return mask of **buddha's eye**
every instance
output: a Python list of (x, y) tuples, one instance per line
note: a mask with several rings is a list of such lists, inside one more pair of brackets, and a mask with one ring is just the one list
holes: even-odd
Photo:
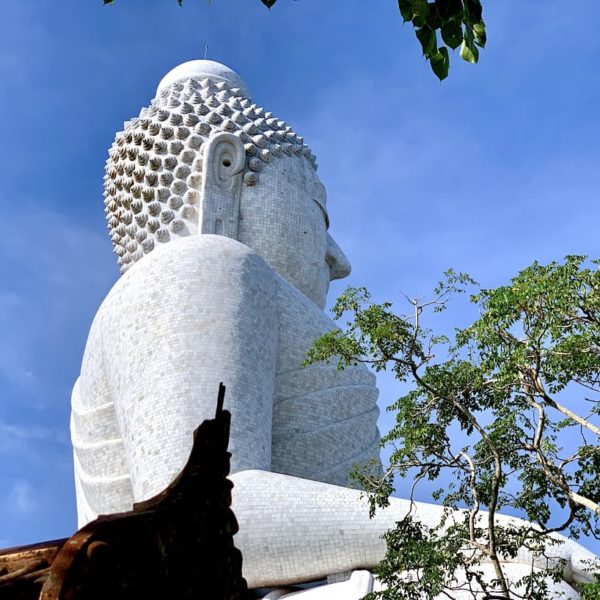
[(328, 214), (325, 208), (317, 199), (313, 198), (313, 200), (317, 205), (320, 209), (325, 221), (326, 227), (326, 229), (329, 229), (329, 219)]
[(315, 182), (312, 187), (312, 198), (314, 202), (318, 205), (322, 212), (324, 217), (327, 229), (329, 228), (329, 219), (326, 207), (326, 192), (325, 188), (321, 182)]

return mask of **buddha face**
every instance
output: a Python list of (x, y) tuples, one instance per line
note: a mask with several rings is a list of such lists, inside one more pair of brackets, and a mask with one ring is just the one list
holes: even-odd
[(273, 160), (262, 170), (258, 185), (243, 187), (240, 205), (239, 241), (254, 249), (272, 269), (294, 286), (320, 307), (324, 307), (330, 280), (346, 277), (350, 272), (350, 265), (346, 257), (328, 232), (329, 222), (326, 205), (326, 192), (315, 171), (305, 158), (284, 156)]

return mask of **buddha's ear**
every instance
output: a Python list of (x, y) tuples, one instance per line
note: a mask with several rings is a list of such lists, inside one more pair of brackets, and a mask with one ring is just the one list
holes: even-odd
[(203, 157), (203, 174), (201, 192), (198, 232), (222, 235), (237, 239), (239, 216), (239, 206), (245, 162), (245, 149), (241, 139), (229, 133), (219, 132), (210, 137), (205, 147)]

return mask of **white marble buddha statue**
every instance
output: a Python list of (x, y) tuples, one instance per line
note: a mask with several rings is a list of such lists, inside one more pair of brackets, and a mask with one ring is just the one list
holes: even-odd
[[(347, 276), (351, 265), (330, 235), (325, 189), (317, 175), (314, 156), (298, 135), (282, 121), (253, 104), (240, 77), (225, 66), (209, 61), (192, 61), (175, 68), (161, 82), (154, 100), (116, 136), (106, 167), (105, 202), (110, 233), (123, 275), (104, 299), (91, 327), (80, 374), (72, 393), (72, 432), (79, 525), (101, 514), (130, 510), (132, 504), (158, 494), (174, 479), (188, 459), (194, 428), (213, 415), (219, 381), (227, 384), (226, 408), (232, 413), (230, 444), (235, 512), (241, 527), (235, 542), (244, 555), (244, 575), (251, 587), (278, 586), (377, 565), (386, 550), (379, 536), (405, 514), (410, 503), (397, 499), (371, 521), (359, 491), (346, 488), (352, 465), (379, 458), (375, 377), (361, 365), (338, 371), (334, 365), (301, 366), (315, 338), (335, 326), (323, 312), (329, 281)], [(330, 593), (348, 598), (368, 592), (371, 579), (355, 578)], [(434, 526), (442, 511), (438, 506), (419, 504), (419, 517)], [(574, 564), (573, 551), (564, 546), (565, 555)]]

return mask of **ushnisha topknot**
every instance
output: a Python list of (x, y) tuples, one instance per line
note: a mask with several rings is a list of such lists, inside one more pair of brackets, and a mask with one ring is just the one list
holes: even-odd
[(123, 131), (117, 133), (106, 163), (104, 182), (104, 200), (109, 232), (122, 274), (155, 247), (155, 243), (166, 243), (174, 236), (186, 236), (197, 232), (198, 210), (202, 180), (202, 154), (204, 145), (214, 132), (228, 132), (240, 138), (245, 148), (246, 158), (243, 179), (245, 186), (257, 185), (261, 169), (274, 158), (285, 155), (303, 157), (317, 169), (316, 159), (304, 141), (285, 123), (252, 102), (247, 89), (241, 78), (227, 67), (213, 61), (198, 60), (179, 65), (163, 78), (149, 107), (142, 109), (139, 116), (125, 123)]

